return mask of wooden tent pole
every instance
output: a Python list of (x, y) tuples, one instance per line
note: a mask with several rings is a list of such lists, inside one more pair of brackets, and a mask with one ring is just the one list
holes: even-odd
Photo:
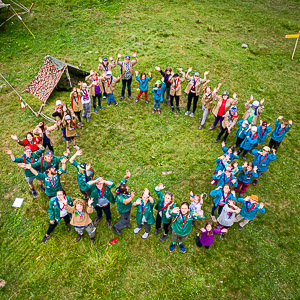
[(295, 46), (293, 52), (292, 57), (292, 61), (294, 57), (294, 56), (297, 46), (299, 38), (299, 36), (296, 40)]
[(40, 108), (37, 114), (37, 118), (39, 116), (41, 112), (45, 105), (45, 103), (43, 103)]

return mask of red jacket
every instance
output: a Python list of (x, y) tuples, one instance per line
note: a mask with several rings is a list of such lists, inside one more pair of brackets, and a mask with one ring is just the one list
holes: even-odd
[(32, 152), (34, 152), (40, 149), (39, 148), (37, 145), (41, 142), (40, 141), (39, 137), (34, 137), (32, 144), (28, 142), (28, 140), (26, 139), (22, 141), (19, 141), (19, 144), (25, 147), (28, 146), (31, 148)]

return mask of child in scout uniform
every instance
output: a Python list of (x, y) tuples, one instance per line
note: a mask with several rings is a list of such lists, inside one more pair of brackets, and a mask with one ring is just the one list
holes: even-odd
[[(258, 117), (263, 111), (264, 109), (263, 102), (264, 104), (264, 100), (263, 98), (260, 102), (260, 104), (258, 100), (253, 101), (253, 96), (252, 94), (250, 97), (250, 100), (246, 102), (245, 106), (246, 110), (245, 114), (243, 116), (243, 120), (247, 120), (250, 125), (256, 125)], [(251, 105), (252, 100), (253, 102)]]
[(253, 166), (253, 163), (251, 162), (245, 162), (243, 166), (239, 166), (238, 168), (240, 172), (241, 171), (238, 176), (238, 186), (234, 189), (237, 193), (240, 189), (240, 193), (239, 195), (241, 198), (246, 191), (252, 180), (252, 178), (258, 178), (257, 167), (258, 166)]
[[(116, 67), (116, 63), (114, 61), (112, 56), (109, 56), (109, 58), (110, 62), (109, 62), (107, 57), (103, 57), (103, 60), (100, 56), (99, 59), (98, 71), (99, 69), (101, 73), (100, 72), (101, 77), (106, 75), (106, 73), (113, 70), (111, 69)], [(104, 86), (104, 84), (102, 81), (103, 93), (103, 99), (106, 99), (107, 95), (107, 93)]]
[(114, 98), (113, 95), (114, 89), (115, 91), (116, 83), (118, 83), (120, 81), (121, 77), (121, 75), (117, 78), (113, 77), (111, 71), (107, 71), (106, 75), (104, 75), (101, 77), (101, 81), (104, 83), (104, 87), (106, 92), (108, 96), (108, 106), (110, 106), (112, 101), (117, 107), (118, 104)]
[(46, 243), (50, 236), (50, 235), (63, 217), (65, 224), (68, 229), (68, 231), (71, 231), (70, 222), (71, 218), (70, 220), (71, 215), (68, 214), (65, 207), (64, 200), (66, 199), (67, 202), (69, 206), (72, 206), (73, 204), (70, 197), (66, 195), (65, 191), (63, 189), (59, 189), (56, 193), (56, 196), (51, 198), (49, 202), (49, 206), (48, 210), (50, 222), (48, 229), (44, 237), (43, 238), (42, 243)]
[(115, 185), (113, 181), (109, 180), (105, 180), (101, 177), (97, 176), (95, 180), (89, 181), (88, 184), (92, 189), (91, 196), (90, 196), (93, 201), (93, 205), (97, 213), (97, 217), (94, 222), (96, 226), (102, 218), (102, 215), (103, 217), (102, 211), (104, 211), (106, 218), (107, 223), (107, 227), (110, 228), (112, 227), (112, 219), (110, 207), (110, 204), (115, 204), (115, 199), (111, 191), (111, 190)]
[(265, 142), (266, 138), (268, 134), (268, 133), (272, 132), (272, 128), (270, 127), (270, 123), (268, 123), (265, 121), (260, 120), (260, 124), (261, 125), (257, 126), (258, 138), (258, 145), (263, 145)]
[(228, 148), (224, 146), (226, 145), (224, 141), (223, 143), (222, 141), (221, 148), (224, 153), (223, 155), (228, 156), (229, 156), (229, 161), (233, 161), (234, 159), (238, 159), (239, 157), (236, 150), (235, 152), (234, 150), (234, 146), (229, 146)]
[(81, 199), (77, 199), (73, 202), (74, 206), (69, 206), (67, 201), (65, 198), (64, 202), (67, 212), (72, 214), (71, 223), (74, 226), (75, 230), (78, 234), (77, 239), (76, 237), (76, 242), (79, 242), (84, 232), (84, 230), (87, 231), (88, 235), (89, 235), (91, 244), (95, 244), (95, 232), (96, 228), (93, 225), (92, 221), (89, 216), (93, 211), (93, 205), (92, 207), (93, 200), (89, 198), (88, 205), (87, 207), (86, 202), (86, 201)]
[[(166, 71), (162, 71), (160, 67), (156, 66), (155, 69), (161, 73), (162, 77), (164, 77), (164, 81), (166, 85), (166, 88), (164, 92), (166, 92), (166, 104), (169, 105), (170, 105), (170, 88), (171, 84), (169, 80), (169, 79), (171, 76), (172, 71), (173, 71), (171, 67), (168, 67), (164, 70)], [(163, 93), (163, 97), (164, 99), (164, 95)]]
[[(189, 82), (184, 92), (188, 94), (187, 110), (185, 114), (186, 116), (190, 115), (190, 117), (193, 117), (197, 107), (197, 104), (199, 96), (202, 92), (202, 88), (201, 84), (205, 83), (207, 80), (206, 75), (208, 75), (209, 71), (204, 72), (204, 78), (202, 79), (201, 80), (200, 75), (197, 71), (192, 78), (189, 74), (192, 70), (192, 67), (190, 67), (187, 72), (185, 78), (190, 81)], [(193, 110), (191, 114), (190, 113), (190, 110), (192, 101), (193, 99)]]
[(115, 192), (116, 194), (115, 198), (117, 203), (117, 208), (120, 215), (121, 219), (118, 223), (113, 226), (113, 229), (116, 234), (121, 235), (121, 230), (126, 227), (131, 229), (130, 220), (130, 216), (132, 204), (132, 201), (134, 197), (135, 193), (133, 192), (129, 193), (129, 188), (126, 184), (131, 175), (129, 170), (126, 170), (126, 174), (119, 185)]
[(228, 184), (231, 188), (232, 186), (237, 187), (238, 183), (235, 177), (232, 173), (232, 169), (229, 167), (228, 167), (223, 171), (219, 170), (217, 174), (213, 175), (213, 179), (218, 180), (217, 187), (221, 186), (222, 187), (226, 184)]
[(173, 194), (169, 192), (165, 192), (165, 194), (164, 194), (160, 191), (166, 188), (165, 187), (161, 182), (159, 185), (154, 188), (154, 190), (158, 197), (158, 202), (155, 208), (158, 212), (157, 211), (156, 224), (156, 228), (155, 235), (158, 235), (162, 229), (161, 224), (163, 224), (164, 234), (160, 237), (160, 241), (164, 241), (167, 239), (170, 225), (172, 221), (171, 210), (176, 206), (174, 202), (174, 198)]
[(135, 77), (136, 79), (139, 83), (139, 93), (136, 99), (136, 102), (138, 102), (142, 94), (145, 93), (145, 101), (147, 105), (148, 103), (148, 93), (149, 85), (148, 83), (151, 79), (152, 81), (152, 76), (150, 72), (149, 73), (149, 77), (146, 77), (146, 73), (141, 73), (141, 77), (138, 77), (138, 71), (135, 71)]
[(77, 182), (79, 186), (80, 191), (84, 196), (84, 200), (87, 200), (90, 196), (92, 191), (90, 185), (88, 185), (88, 182), (94, 178), (95, 172), (92, 168), (91, 170), (91, 165), (83, 162), (79, 163), (75, 160), (77, 156), (78, 156), (82, 155), (82, 151), (80, 148), (70, 159), (70, 163), (76, 168), (77, 172)]
[(132, 78), (134, 75), (134, 70), (133, 66), (138, 63), (137, 55), (135, 51), (132, 55), (134, 59), (132, 61), (129, 55), (125, 55), (124, 61), (119, 61), (122, 56), (121, 52), (118, 54), (116, 63), (120, 66), (121, 70), (122, 86), (122, 90), (120, 100), (121, 101), (124, 99), (126, 86), (127, 84), (128, 97), (131, 101), (133, 98), (131, 95), (131, 88)]
[(226, 166), (225, 162), (229, 162), (230, 160), (230, 159), (229, 155), (223, 155), (219, 157), (214, 160), (218, 163), (217, 164), (215, 168), (213, 176), (212, 175), (213, 179), (211, 182), (211, 184), (214, 184), (219, 181), (213, 177), (215, 175), (216, 173), (217, 175), (220, 170), (222, 173), (225, 168), (226, 170)]
[(246, 137), (241, 144), (239, 150), (238, 149), (238, 154), (241, 154), (242, 152), (242, 157), (245, 161), (246, 159), (246, 155), (248, 152), (248, 151), (252, 150), (253, 146), (258, 143), (258, 138), (257, 127), (255, 126), (249, 126), (248, 131), (247, 129)]
[(257, 170), (258, 178), (255, 178), (254, 182), (253, 180), (253, 184), (255, 187), (257, 183), (259, 178), (263, 175), (262, 174), (268, 170), (269, 163), (277, 159), (276, 153), (276, 149), (272, 149), (273, 153), (270, 153), (270, 149), (268, 146), (264, 146), (262, 150), (263, 151), (260, 151), (256, 149), (252, 150), (252, 154), (253, 153), (255, 157), (253, 161), (253, 166), (257, 166)]
[(162, 80), (157, 80), (154, 87), (152, 88), (151, 92), (154, 93), (154, 107), (152, 111), (152, 113), (155, 113), (156, 109), (158, 110), (158, 114), (162, 113), (161, 112), (160, 107), (160, 102), (164, 101), (163, 100), (163, 93), (166, 87), (166, 85), (164, 82), (164, 78), (160, 79)]
[(222, 122), (222, 126), (219, 134), (215, 140), (214, 143), (218, 142), (223, 134), (225, 133), (223, 140), (223, 141), (226, 145), (227, 138), (231, 131), (233, 129), (237, 122), (239, 115), (237, 111), (237, 107), (235, 105), (230, 108), (230, 109), (225, 115), (225, 116)]
[(269, 144), (270, 149), (275, 148), (277, 151), (286, 133), (291, 129), (292, 125), (292, 120), (280, 122), (281, 119), (283, 119), (283, 116), (279, 116), (281, 117), (278, 117), (275, 123), (275, 128), (271, 134), (271, 138)]
[(75, 114), (73, 112), (72, 116), (68, 115), (69, 114), (65, 115), (65, 116), (62, 122), (63, 125), (65, 129), (65, 137), (64, 137), (66, 141), (66, 149), (67, 153), (70, 153), (69, 144), (71, 140), (72, 143), (74, 148), (78, 150), (80, 148), (76, 145), (75, 140), (77, 124), (78, 120)]
[(134, 229), (134, 233), (136, 234), (141, 230), (143, 225), (145, 226), (145, 232), (142, 236), (142, 239), (146, 239), (148, 236), (151, 230), (151, 225), (155, 224), (155, 220), (153, 216), (153, 209), (155, 202), (153, 198), (151, 196), (148, 189), (145, 189), (141, 197), (135, 200), (132, 205), (137, 207), (136, 222), (137, 220), (137, 228)]
[(200, 215), (196, 215), (191, 211), (189, 209), (189, 205), (187, 202), (183, 202), (180, 208), (176, 207), (172, 209), (171, 214), (173, 218), (172, 227), (172, 242), (169, 248), (169, 252), (173, 252), (176, 246), (177, 241), (179, 246), (179, 247), (182, 252), (185, 253), (186, 251), (185, 247), (184, 247), (183, 243), (192, 229), (192, 224), (193, 220), (197, 219), (200, 220), (206, 218), (203, 216), (203, 212), (202, 210)]
[(200, 214), (201, 208), (203, 204), (203, 194), (200, 195), (196, 194), (195, 196), (191, 190), (190, 195), (190, 199), (191, 203), (189, 207), (190, 210), (194, 212), (194, 214)]
[(211, 211), (211, 217), (214, 222), (216, 222), (216, 218), (214, 215), (216, 209), (218, 208), (218, 215), (220, 215), (225, 205), (230, 200), (236, 200), (235, 193), (228, 184), (225, 184), (223, 187), (221, 186), (218, 187), (214, 190), (210, 192), (210, 196), (214, 197), (212, 210)]
[(236, 138), (235, 147), (239, 147), (240, 145), (246, 137), (247, 133), (247, 131), (249, 128), (249, 124), (247, 120), (241, 120), (239, 121), (238, 122), (239, 127), (238, 130), (236, 132)]
[(17, 143), (25, 148), (27, 146), (29, 146), (31, 148), (32, 152), (38, 151), (40, 149), (38, 145), (41, 141), (38, 136), (36, 137), (30, 132), (29, 131), (26, 135), (26, 139), (22, 140), (22, 141), (18, 139), (19, 138), (15, 135), (11, 135), (11, 138), (17, 142)]
[(255, 215), (256, 217), (257, 212), (264, 213), (265, 213), (264, 203), (262, 203), (258, 204), (258, 196), (254, 195), (250, 195), (252, 196), (248, 196), (245, 198), (238, 198), (238, 202), (242, 203), (243, 204), (239, 215), (235, 217), (234, 222), (238, 222), (242, 220), (244, 220), (243, 221), (239, 223), (239, 230), (242, 230), (244, 226), (254, 219)]
[(212, 111), (214, 115), (215, 119), (213, 124), (209, 129), (209, 130), (213, 130), (216, 126), (219, 121), (220, 123), (220, 131), (222, 128), (222, 123), (226, 113), (228, 112), (231, 107), (231, 106), (236, 105), (238, 104), (238, 100), (236, 96), (236, 93), (233, 93), (233, 99), (229, 97), (229, 93), (226, 91), (224, 91), (221, 96), (216, 95), (215, 97), (216, 103)]
[(171, 77), (169, 79), (171, 85), (170, 86), (170, 91), (171, 109), (173, 113), (174, 111), (174, 99), (175, 97), (176, 104), (176, 108), (179, 113), (180, 111), (179, 106), (179, 102), (181, 94), (182, 94), (181, 89), (182, 88), (181, 85), (185, 80), (185, 74), (182, 70), (182, 68), (178, 68), (179, 72), (181, 73), (182, 77), (180, 78), (178, 73), (171, 73)]
[(205, 88), (202, 98), (201, 102), (202, 104), (203, 116), (198, 119), (202, 122), (201, 123), (198, 129), (200, 130), (202, 129), (204, 125), (209, 111), (211, 110), (213, 101), (216, 96), (217, 92), (218, 93), (221, 86), (221, 83), (219, 83), (217, 88), (214, 88), (213, 93), (210, 86), (206, 86), (209, 81), (208, 79), (205, 84), (204, 82), (203, 88)]
[(86, 83), (80, 82), (78, 82), (82, 95), (81, 100), (83, 107), (83, 111), (82, 116), (84, 119), (85, 117), (88, 124), (90, 122), (91, 110), (91, 100), (89, 90), (90, 86), (89, 88)]
[[(39, 158), (40, 154), (42, 154), (45, 149), (39, 144), (40, 148), (38, 151), (34, 152), (33, 153), (30, 146), (25, 146), (24, 150), (24, 154), (20, 157), (15, 157), (13, 154), (12, 150), (8, 149), (6, 150), (6, 154), (10, 155), (13, 162), (18, 163), (28, 164), (28, 163), (32, 164)], [(31, 190), (33, 197), (36, 198), (37, 194), (35, 189), (33, 185), (33, 182), (35, 178), (35, 175), (29, 170), (24, 166), (24, 171), (25, 179), (27, 182)], [(40, 187), (42, 191), (45, 191), (42, 181), (39, 181)]]
[(81, 112), (83, 109), (82, 100), (83, 94), (81, 90), (75, 87), (74, 87), (72, 92), (70, 94), (71, 107), (79, 121), (78, 126), (79, 128), (83, 127), (83, 124), (81, 118)]

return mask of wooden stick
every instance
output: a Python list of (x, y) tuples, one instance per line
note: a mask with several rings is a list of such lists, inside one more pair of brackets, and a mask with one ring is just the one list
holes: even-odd
[(45, 105), (45, 103), (43, 103), (40, 108), (40, 109), (37, 114), (37, 116), (39, 116), (42, 110)]
[(29, 9), (29, 12), (31, 12), (32, 7), (33, 9), (34, 3), (32, 3)]
[(292, 61), (294, 57), (294, 56), (297, 46), (299, 38), (299, 36), (296, 40), (295, 46), (293, 52), (292, 57)]

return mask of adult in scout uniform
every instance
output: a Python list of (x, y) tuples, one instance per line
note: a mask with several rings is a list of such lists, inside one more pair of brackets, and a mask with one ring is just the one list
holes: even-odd
[(37, 171), (33, 168), (31, 164), (19, 164), (20, 166), (25, 168), (29, 170), (34, 174), (36, 178), (43, 181), (44, 183), (45, 188), (45, 192), (49, 199), (55, 196), (56, 196), (56, 194), (57, 190), (62, 189), (61, 181), (60, 180), (60, 176), (65, 173), (66, 173), (66, 163), (67, 159), (65, 156), (65, 158), (61, 160), (62, 164), (61, 168), (57, 170), (56, 170), (54, 165), (50, 164), (46, 166), (45, 171), (45, 173), (41, 173)]
[(145, 189), (141, 197), (135, 200), (133, 204), (133, 206), (137, 206), (137, 215), (136, 213), (137, 228), (134, 229), (134, 233), (136, 234), (141, 230), (143, 225), (145, 226), (145, 232), (142, 236), (142, 239), (146, 239), (148, 236), (151, 230), (151, 225), (155, 224), (155, 220), (153, 216), (153, 209), (155, 202), (153, 198), (151, 197), (148, 189)]
[(215, 140), (214, 143), (218, 142), (223, 134), (225, 133), (223, 140), (223, 141), (226, 145), (228, 135), (229, 135), (231, 131), (237, 123), (239, 115), (237, 111), (237, 108), (234, 104), (234, 107), (233, 105), (227, 113), (226, 113), (222, 123), (222, 129), (221, 129), (219, 134)]
[(277, 159), (276, 153), (276, 149), (272, 149), (273, 153), (270, 153), (270, 149), (268, 146), (264, 146), (262, 150), (263, 151), (256, 150), (258, 149), (253, 149), (252, 152), (253, 153), (255, 157), (253, 161), (253, 166), (256, 166), (257, 168), (258, 178), (254, 178), (256, 179), (253, 182), (254, 187), (257, 184), (258, 180), (262, 175), (262, 174), (268, 170), (269, 163)]
[(197, 104), (199, 96), (202, 92), (202, 88), (201, 84), (205, 83), (207, 80), (206, 75), (208, 75), (209, 71), (204, 72), (204, 78), (202, 79), (201, 80), (200, 75), (197, 71), (192, 78), (189, 74), (192, 70), (192, 67), (190, 67), (187, 72), (185, 78), (190, 81), (189, 82), (184, 92), (188, 94), (188, 97), (187, 110), (185, 114), (187, 116), (188, 116), (190, 112), (190, 108), (193, 99), (193, 110), (191, 114), (190, 115), (190, 117), (193, 117), (197, 107)]
[(113, 227), (114, 232), (119, 235), (121, 235), (121, 230), (126, 227), (131, 229), (130, 220), (130, 216), (132, 204), (131, 200), (132, 201), (133, 200), (135, 193), (133, 192), (129, 193), (129, 188), (126, 183), (129, 178), (130, 178), (131, 174), (129, 170), (126, 170), (126, 174), (117, 188), (115, 193), (116, 193), (115, 197), (117, 204), (117, 208), (120, 215), (121, 220), (116, 224)]
[[(160, 67), (156, 66), (155, 69), (161, 73), (162, 77), (164, 77), (165, 85), (166, 83), (166, 88), (164, 92), (166, 91), (166, 104), (169, 105), (170, 105), (170, 88), (171, 84), (169, 79), (172, 75), (171, 76), (172, 70), (172, 68), (170, 67), (168, 67), (164, 70), (166, 71), (162, 71)], [(163, 96), (164, 98), (164, 94), (163, 92)]]
[(101, 80), (104, 84), (105, 91), (107, 92), (108, 98), (108, 106), (110, 106), (112, 101), (115, 105), (119, 105), (118, 104), (114, 98), (113, 95), (114, 89), (115, 91), (116, 83), (118, 83), (120, 81), (121, 77), (121, 75), (117, 78), (113, 77), (111, 71), (108, 71), (105, 75), (100, 78)]
[(180, 97), (182, 93), (181, 88), (182, 88), (181, 84), (185, 81), (185, 74), (182, 70), (182, 68), (178, 68), (179, 72), (181, 73), (182, 77), (180, 78), (178, 73), (173, 74), (175, 73), (173, 72), (172, 71), (171, 76), (169, 79), (171, 85), (170, 86), (170, 90), (171, 108), (172, 112), (174, 112), (174, 99), (175, 97), (176, 104), (176, 108), (178, 112), (180, 112), (179, 105), (179, 103)]
[(68, 229), (68, 231), (71, 231), (70, 220), (71, 215), (67, 212), (65, 207), (64, 200), (65, 198), (67, 201), (68, 205), (72, 206), (73, 204), (70, 197), (66, 195), (65, 191), (63, 189), (59, 189), (56, 193), (56, 196), (51, 198), (49, 202), (49, 206), (48, 210), (50, 222), (48, 229), (44, 237), (43, 238), (42, 243), (46, 243), (50, 236), (50, 235), (63, 217), (65, 224)]
[(238, 222), (242, 220), (244, 220), (243, 221), (239, 223), (239, 230), (242, 230), (244, 226), (254, 219), (255, 215), (256, 217), (257, 212), (264, 213), (265, 213), (264, 203), (262, 203), (258, 204), (258, 196), (254, 195), (250, 195), (252, 196), (248, 196), (245, 198), (238, 198), (238, 202), (239, 202), (243, 204), (239, 215), (235, 218), (234, 222)]
[[(253, 96), (252, 94), (250, 97), (250, 100), (246, 102), (245, 106), (246, 110), (245, 114), (243, 115), (243, 119), (248, 121), (250, 125), (256, 125), (258, 117), (263, 111), (264, 109), (263, 102), (264, 104), (264, 100), (263, 98), (260, 102), (260, 104), (258, 100), (253, 101)], [(251, 105), (252, 100), (253, 102)]]
[(280, 122), (281, 119), (283, 119), (283, 116), (279, 116), (281, 117), (278, 117), (275, 123), (275, 128), (271, 134), (271, 138), (269, 144), (270, 149), (275, 148), (277, 151), (286, 133), (291, 129), (292, 125), (292, 120)]
[[(45, 149), (39, 144), (40, 148), (38, 151), (34, 152), (33, 153), (30, 146), (26, 146), (24, 149), (24, 153), (25, 154), (20, 157), (15, 157), (13, 154), (12, 150), (8, 149), (6, 150), (6, 154), (10, 155), (13, 162), (18, 163), (28, 164), (28, 163), (32, 164), (39, 158), (40, 154), (42, 154)], [(35, 178), (35, 176), (31, 171), (27, 169), (23, 165), (25, 178), (31, 190), (33, 197), (36, 198), (37, 196), (36, 190), (34, 189), (33, 182)], [(42, 181), (39, 181), (40, 187), (44, 192), (45, 190)]]
[(247, 120), (242, 120), (238, 121), (239, 128), (238, 129), (236, 132), (236, 138), (237, 138), (235, 143), (235, 147), (239, 147), (240, 145), (246, 137), (248, 128), (249, 128), (249, 124)]
[(38, 138), (40, 137), (34, 137), (34, 135), (30, 132), (29, 131), (26, 135), (26, 139), (22, 140), (22, 141), (18, 139), (19, 138), (15, 135), (11, 135), (11, 138), (17, 142), (20, 145), (24, 147), (28, 146), (31, 148), (32, 152), (38, 151), (40, 149), (38, 145), (42, 141)]
[(161, 182), (159, 185), (154, 188), (154, 190), (158, 197), (158, 202), (155, 208), (158, 212), (157, 211), (156, 224), (156, 228), (155, 235), (158, 235), (162, 229), (161, 224), (163, 224), (164, 234), (160, 237), (160, 241), (164, 241), (167, 239), (170, 225), (172, 221), (171, 211), (176, 205), (174, 202), (174, 197), (172, 193), (168, 192), (162, 193), (161, 190), (165, 189), (165, 187)]
[(238, 151), (238, 155), (240, 155), (242, 152), (242, 157), (245, 161), (246, 159), (246, 155), (254, 146), (258, 142), (258, 138), (257, 127), (255, 126), (249, 126), (249, 127), (247, 131), (246, 137), (241, 144), (240, 147)]
[(238, 100), (236, 96), (236, 93), (233, 93), (233, 99), (229, 97), (229, 93), (225, 90), (222, 95), (223, 96), (220, 96), (216, 95), (214, 100), (218, 101), (217, 102), (214, 107), (212, 111), (214, 115), (215, 119), (213, 124), (209, 129), (209, 130), (213, 130), (216, 126), (219, 121), (220, 123), (220, 130), (222, 127), (222, 123), (226, 113), (228, 112), (231, 107), (231, 106), (236, 105), (238, 104)]
[(231, 186), (237, 187), (238, 183), (235, 177), (232, 173), (232, 169), (229, 167), (227, 167), (224, 172), (220, 170), (219, 170), (217, 174), (213, 175), (213, 179), (218, 180), (217, 187), (221, 186), (222, 187), (227, 184), (231, 187), (233, 187)]
[(81, 90), (75, 87), (74, 87), (72, 92), (70, 94), (71, 107), (77, 117), (79, 121), (78, 126), (79, 128), (83, 127), (83, 124), (81, 118), (81, 112), (83, 109), (82, 101), (81, 100), (83, 96), (83, 94)]
[(194, 214), (194, 212), (190, 210), (189, 209), (189, 205), (187, 202), (183, 202), (180, 208), (176, 207), (172, 209), (171, 214), (173, 218), (172, 229), (172, 242), (169, 248), (169, 252), (173, 252), (178, 241), (179, 248), (184, 254), (186, 251), (185, 247), (184, 247), (183, 243), (186, 239), (190, 231), (191, 233), (193, 220), (197, 220), (196, 219), (200, 220), (205, 218), (203, 215), (203, 211), (201, 210), (199, 215)]
[(102, 215), (102, 211), (104, 211), (106, 218), (107, 223), (107, 227), (110, 228), (112, 227), (112, 219), (110, 207), (110, 204), (115, 204), (115, 199), (111, 191), (111, 190), (115, 185), (113, 181), (109, 180), (105, 180), (101, 177), (96, 177), (96, 180), (90, 181), (88, 183), (89, 187), (90, 185), (92, 190), (90, 198), (93, 200), (92, 206), (93, 205), (97, 213), (97, 217), (94, 222), (96, 226), (102, 218), (103, 214)]
[(210, 86), (205, 86), (211, 81), (207, 80), (203, 85), (204, 91), (201, 102), (202, 104), (203, 116), (198, 119), (202, 122), (201, 123), (198, 129), (201, 130), (203, 127), (205, 123), (208, 113), (211, 109), (213, 101), (216, 96), (217, 92), (218, 93), (221, 86), (221, 83), (219, 83), (217, 88), (214, 88), (213, 93)]
[(87, 200), (90, 196), (92, 191), (91, 186), (87, 184), (88, 182), (94, 178), (95, 173), (93, 169), (91, 169), (91, 165), (83, 162), (79, 163), (74, 159), (78, 156), (82, 155), (82, 149), (79, 150), (77, 150), (75, 154), (70, 158), (70, 163), (76, 168), (77, 172), (77, 182), (81, 193), (84, 195), (84, 199)]
[[(100, 74), (101, 77), (106, 75), (106, 73), (113, 70), (111, 69), (116, 67), (116, 63), (114, 61), (112, 56), (109, 56), (109, 60), (107, 57), (103, 57), (103, 60), (100, 56), (99, 58), (99, 62), (98, 69), (101, 73)], [(106, 99), (107, 95), (104, 85), (102, 81), (103, 93), (103, 99)], [(110, 63), (109, 61), (110, 59)]]
[(122, 88), (122, 90), (120, 100), (121, 101), (124, 99), (126, 86), (127, 84), (128, 97), (131, 101), (133, 98), (131, 95), (131, 87), (132, 79), (134, 76), (135, 71), (133, 67), (138, 61), (136, 52), (135, 51), (132, 55), (134, 59), (135, 60), (131, 60), (129, 55), (125, 55), (124, 61), (119, 61), (122, 56), (121, 52), (118, 54), (116, 63), (121, 67)]

